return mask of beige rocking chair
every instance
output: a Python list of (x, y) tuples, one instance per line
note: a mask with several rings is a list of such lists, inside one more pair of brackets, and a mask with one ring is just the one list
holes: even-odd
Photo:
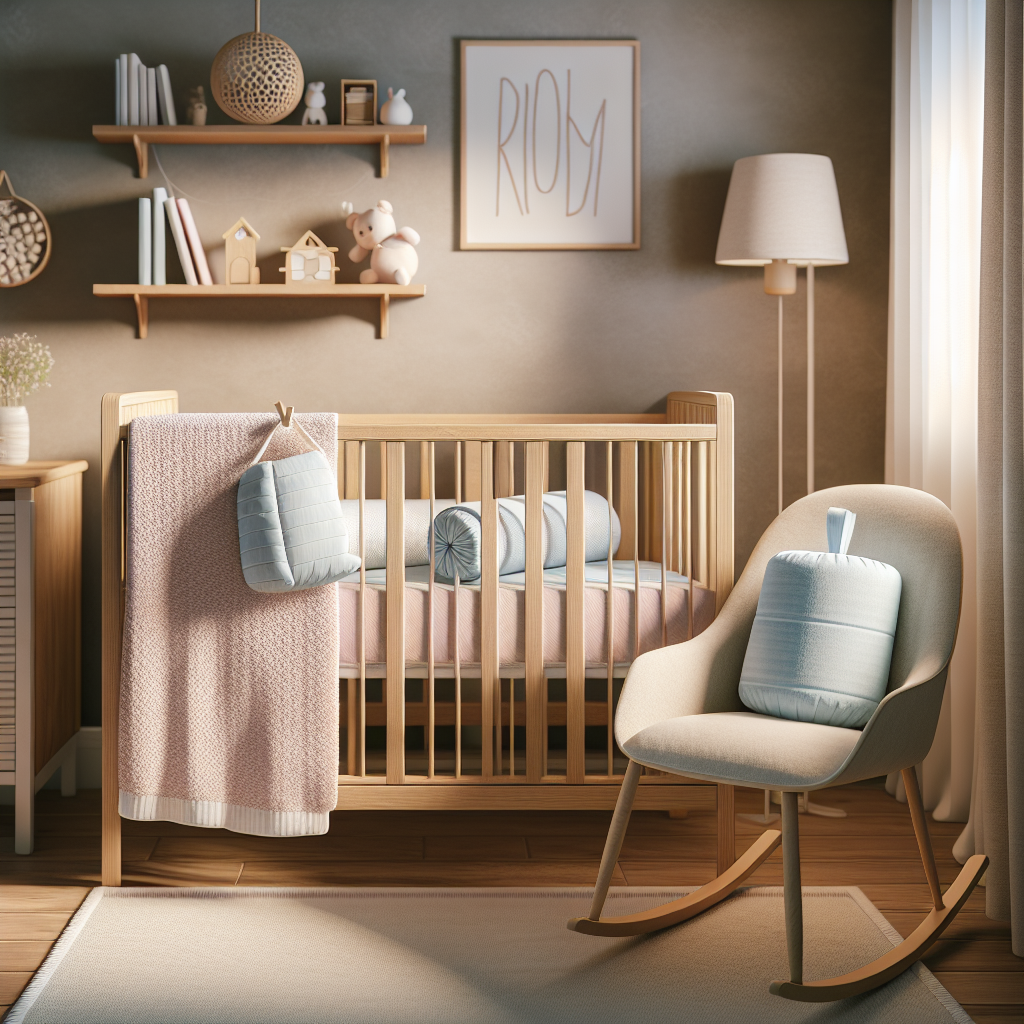
[[(569, 929), (597, 936), (635, 935), (659, 930), (696, 916), (734, 891), (782, 842), (786, 923), (790, 980), (772, 982), (771, 992), (797, 1001), (824, 1002), (859, 994), (887, 982), (919, 959), (958, 913), (987, 867), (987, 857), (972, 855), (945, 894), (941, 892), (915, 769), (932, 744), (958, 624), (962, 581), (962, 557), (958, 531), (952, 515), (940, 501), (922, 491), (885, 485), (857, 485), (827, 489), (801, 499), (780, 515), (763, 536), (717, 620), (694, 640), (643, 655), (630, 668), (615, 718), (615, 737), (630, 761), (610, 827), (589, 917), (569, 921)], [(790, 549), (828, 550), (825, 526), (829, 506), (848, 508), (858, 516), (850, 552), (895, 565), (902, 577), (902, 593), (887, 693), (863, 731), (775, 718), (746, 711), (738, 697), (739, 677), (767, 562), (777, 552)], [(848, 975), (820, 981), (803, 981), (803, 935), (797, 800), (802, 793), (883, 775), (901, 770), (934, 908), (914, 932), (890, 952)], [(768, 829), (731, 868), (696, 892), (653, 910), (617, 918), (600, 917), (630, 814), (642, 766), (712, 782), (783, 791), (782, 833)]]

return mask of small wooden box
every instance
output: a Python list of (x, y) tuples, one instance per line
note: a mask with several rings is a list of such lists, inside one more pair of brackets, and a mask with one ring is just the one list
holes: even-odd
[[(341, 82), (341, 123), (345, 125), (368, 126), (377, 124), (377, 80), (343, 80)], [(361, 98), (365, 91), (365, 98)]]

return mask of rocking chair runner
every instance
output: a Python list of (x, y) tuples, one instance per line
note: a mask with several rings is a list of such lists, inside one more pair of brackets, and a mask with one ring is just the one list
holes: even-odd
[[(656, 931), (691, 918), (730, 895), (782, 842), (787, 940), (791, 980), (772, 982), (771, 992), (797, 1001), (826, 1002), (865, 992), (893, 978), (919, 959), (958, 913), (987, 867), (987, 857), (972, 856), (943, 896), (940, 886), (914, 766), (926, 756), (934, 737), (959, 618), (962, 578), (961, 546), (955, 520), (942, 502), (920, 490), (882, 485), (854, 485), (819, 491), (797, 502), (778, 517), (763, 536), (717, 620), (694, 640), (643, 655), (630, 668), (615, 717), (615, 737), (630, 761), (609, 830), (589, 918), (570, 920), (568, 928), (591, 935), (624, 936)], [(859, 516), (850, 552), (894, 565), (902, 576), (902, 595), (886, 695), (862, 731), (771, 717), (746, 711), (738, 698), (738, 683), (766, 565), (778, 551), (796, 549), (826, 550), (826, 512), (831, 505), (849, 509)], [(803, 936), (798, 827), (798, 794), (884, 775), (901, 770), (934, 908), (910, 936), (887, 954), (849, 975), (821, 981), (803, 981)], [(614, 918), (600, 917), (625, 832), (642, 766), (658, 770), (720, 783), (783, 791), (782, 833), (768, 829), (730, 869), (696, 892), (651, 911)]]

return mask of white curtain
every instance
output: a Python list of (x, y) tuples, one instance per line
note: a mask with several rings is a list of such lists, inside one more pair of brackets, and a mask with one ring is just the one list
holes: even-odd
[[(886, 482), (924, 489), (946, 503), (958, 522), (964, 550), (963, 604), (958, 638), (935, 742), (921, 769), (924, 802), (938, 820), (966, 821), (970, 807), (974, 741), (977, 622), (976, 579), (977, 387), (984, 92), (985, 0), (894, 0), (889, 333), (886, 436)], [(890, 790), (903, 798), (901, 783), (891, 778)]]

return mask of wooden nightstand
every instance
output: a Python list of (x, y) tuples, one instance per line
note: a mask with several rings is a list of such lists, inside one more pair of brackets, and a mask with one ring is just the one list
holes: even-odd
[(0, 784), (15, 785), (15, 851), (20, 854), (32, 853), (34, 793), (60, 768), (62, 794), (74, 796), (77, 735), (80, 727), (80, 707), (82, 475), (89, 465), (85, 462), (32, 461), (20, 466), (0, 466)]

